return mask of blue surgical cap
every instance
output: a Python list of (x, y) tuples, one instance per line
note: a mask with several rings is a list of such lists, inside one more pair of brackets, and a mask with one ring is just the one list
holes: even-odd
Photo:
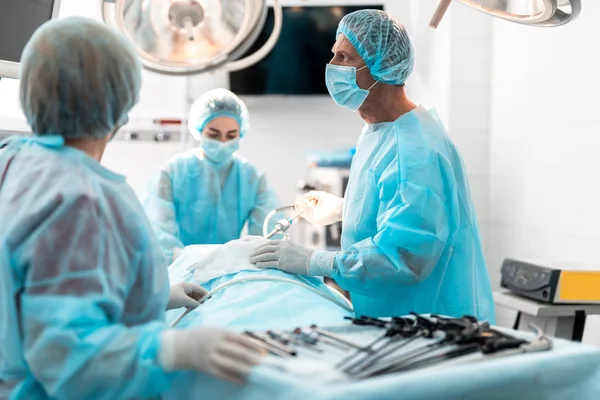
[(71, 17), (44, 23), (34, 34), (26, 46), (21, 57), (20, 84), (20, 98), (22, 109), (35, 135), (60, 135), (66, 138), (100, 138), (109, 135), (117, 128), (127, 122), (128, 113), (137, 101), (141, 82), (141, 67), (134, 51), (124, 37), (99, 22), (79, 17)]
[(233, 93), (225, 89), (220, 88), (206, 92), (194, 102), (191, 108), (188, 121), (189, 131), (195, 139), (200, 140), (202, 132), (208, 123), (212, 120), (219, 117), (229, 117), (233, 119), (238, 123), (240, 131), (240, 137), (243, 137), (249, 128), (249, 114), (245, 105), (241, 99)]
[(391, 85), (403, 85), (414, 68), (414, 50), (405, 27), (396, 21), (383, 11), (377, 10), (360, 10), (344, 16), (338, 27), (336, 35), (342, 34), (347, 37), (367, 66), (374, 79), (379, 82)]

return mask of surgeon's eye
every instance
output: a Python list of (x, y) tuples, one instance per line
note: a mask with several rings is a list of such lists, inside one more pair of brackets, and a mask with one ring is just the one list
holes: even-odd
[(214, 139), (220, 139), (220, 135), (215, 133), (209, 133), (208, 136), (209, 138)]

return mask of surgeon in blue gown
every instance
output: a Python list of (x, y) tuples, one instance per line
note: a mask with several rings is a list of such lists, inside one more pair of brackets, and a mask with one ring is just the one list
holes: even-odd
[(120, 35), (99, 22), (77, 17), (48, 22), (38, 29), (23, 51), (20, 73), (20, 101), (33, 135), (12, 137), (0, 143), (0, 399), (126, 399), (154, 397), (168, 391), (175, 371), (195, 371), (236, 382), (243, 382), (251, 367), (259, 361), (261, 349), (247, 337), (218, 328), (169, 329), (164, 322), (165, 310), (200, 305), (189, 294), (204, 295), (207, 291), (192, 283), (169, 286), (166, 263), (140, 203), (124, 177), (103, 167), (100, 162), (106, 146), (137, 101), (141, 83), (141, 69), (134, 50)]
[(330, 95), (338, 105), (358, 112), (366, 124), (359, 139), (344, 200), (323, 192), (309, 192), (298, 206), (304, 210), (303, 216), (313, 224), (321, 226), (342, 220), (341, 252), (312, 251), (290, 242), (274, 241), (257, 249), (250, 260), (259, 267), (274, 268), (305, 275), (330, 277), (350, 293), (357, 315), (382, 316), (404, 315), (410, 312), (442, 314), (452, 316), (472, 315), (493, 323), (495, 319), (491, 287), (465, 168), (460, 155), (435, 112), (415, 104), (407, 97), (404, 84), (413, 69), (414, 51), (405, 28), (386, 13), (378, 10), (361, 10), (345, 16), (339, 24), (336, 41), (332, 49), (334, 56), (326, 68), (326, 82)]
[(200, 244), (223, 244), (239, 238), (243, 227), (247, 223), (249, 235), (262, 235), (263, 223), (267, 214), (280, 205), (277, 196), (268, 184), (265, 175), (249, 162), (236, 154), (241, 139), (246, 135), (249, 128), (249, 115), (245, 104), (233, 93), (225, 89), (216, 89), (207, 92), (193, 103), (189, 117), (189, 130), (193, 137), (200, 142), (200, 147), (177, 155), (170, 160), (150, 189), (144, 208), (158, 237), (165, 256), (171, 262), (185, 246)]

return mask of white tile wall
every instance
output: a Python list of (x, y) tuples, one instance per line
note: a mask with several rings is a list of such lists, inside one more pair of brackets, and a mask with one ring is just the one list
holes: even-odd
[[(597, 22), (600, 12), (600, 2), (589, 1), (583, 3), (584, 9), (579, 19), (564, 27), (553, 29), (538, 29), (497, 21), (492, 26), (492, 46), (490, 152), (490, 223), (488, 247), (488, 259), (495, 285), (499, 283), (499, 268), (504, 257), (525, 257), (537, 260), (579, 266), (592, 266), (600, 269), (600, 176), (600, 119), (598, 95), (600, 91), (600, 47), (593, 44), (600, 33)], [(595, 333), (586, 332), (586, 340), (600, 335), (599, 322), (590, 317), (590, 329), (596, 329)], [(512, 315), (500, 312), (499, 319), (509, 323)]]
[(491, 22), (489, 18), (482, 14), (469, 8), (454, 3), (451, 10), (452, 23), (449, 62), (450, 78), (448, 96), (449, 101), (448, 126), (451, 135), (462, 154), (470, 180), (472, 197), (477, 213), (485, 254), (489, 254), (489, 163), (490, 155), (489, 144), (490, 84), (490, 46)]

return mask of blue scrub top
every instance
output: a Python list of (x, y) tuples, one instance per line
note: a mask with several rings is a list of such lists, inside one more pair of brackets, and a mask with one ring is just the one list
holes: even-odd
[(267, 214), (279, 206), (279, 200), (275, 192), (268, 186), (265, 175), (257, 170), (251, 163), (235, 154), (230, 161), (220, 164), (214, 163), (205, 158), (200, 149), (192, 149), (172, 158), (161, 172), (158, 180), (154, 182), (144, 203), (144, 208), (158, 237), (165, 256), (168, 260), (172, 260), (175, 249), (198, 244), (223, 244), (239, 238), (243, 227), (247, 222), (249, 235), (262, 235), (263, 223)]

